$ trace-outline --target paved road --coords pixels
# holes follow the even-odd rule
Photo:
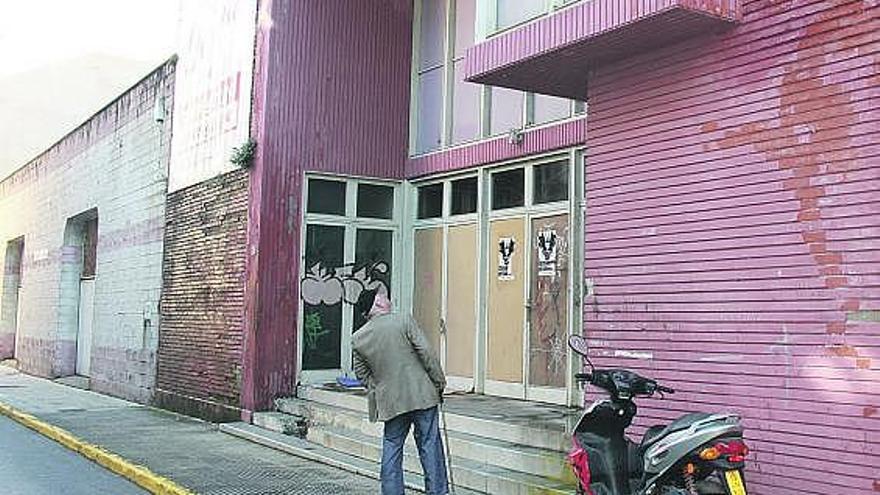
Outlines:
[[[0,415],[0,483],[3,493],[9,495],[37,495],[48,494],[71,495],[92,495],[98,493],[125,495],[138,495],[147,493],[135,485],[49,439],[20,425],[5,417]]]

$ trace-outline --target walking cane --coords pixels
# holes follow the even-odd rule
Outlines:
[[[445,445],[446,457],[446,468],[451,494],[455,495],[455,488],[453,476],[452,461],[449,440],[445,407],[445,403],[443,395],[443,390],[440,390],[440,402],[439,404],[441,420],[441,425],[444,437],[443,441]],[[448,336],[445,318],[440,318],[440,333],[448,346]]]
[[[448,434],[446,414],[444,401],[442,399],[442,391],[441,393],[441,400],[440,404],[441,422],[444,437],[444,441],[446,453],[446,466],[449,483],[450,493],[454,495],[455,493],[455,486],[453,477],[452,460],[450,450],[449,438]]]

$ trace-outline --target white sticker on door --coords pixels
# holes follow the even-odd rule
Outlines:
[[[538,276],[555,276],[557,273],[558,243],[558,237],[556,231],[551,229],[547,229],[538,232],[536,240],[536,247]]]
[[[512,256],[515,250],[516,240],[512,237],[504,237],[499,238],[498,247],[499,245],[498,259],[498,279],[504,281],[509,281],[514,279],[514,275],[512,265]]]

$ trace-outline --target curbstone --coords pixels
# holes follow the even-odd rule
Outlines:
[[[154,473],[147,468],[133,463],[97,445],[91,444],[77,437],[65,430],[45,422],[30,414],[18,410],[0,401],[0,414],[1,414],[83,456],[145,489],[151,493],[159,495],[196,495],[189,490],[168,479]]]

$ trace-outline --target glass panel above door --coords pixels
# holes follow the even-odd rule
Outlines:
[[[569,173],[568,160],[534,166],[533,185],[533,204],[539,204],[548,203],[558,201],[563,201],[568,199]]]
[[[369,184],[358,184],[357,209],[357,216],[365,218],[391,219],[393,217],[394,203],[394,188],[390,186],[386,186]]]
[[[418,219],[422,219],[437,218],[443,216],[443,183],[429,185],[418,187],[418,208],[417,215]]]
[[[521,168],[503,172],[497,172],[492,174],[492,209],[494,210],[524,206],[524,180],[525,176],[524,169]]]
[[[451,214],[456,215],[476,213],[478,204],[478,186],[476,177],[470,177],[468,178],[452,181],[451,186]]]
[[[323,179],[309,179],[308,184],[308,195],[307,212],[310,213],[336,215],[345,215],[346,209],[346,183],[342,181],[329,180]]]

